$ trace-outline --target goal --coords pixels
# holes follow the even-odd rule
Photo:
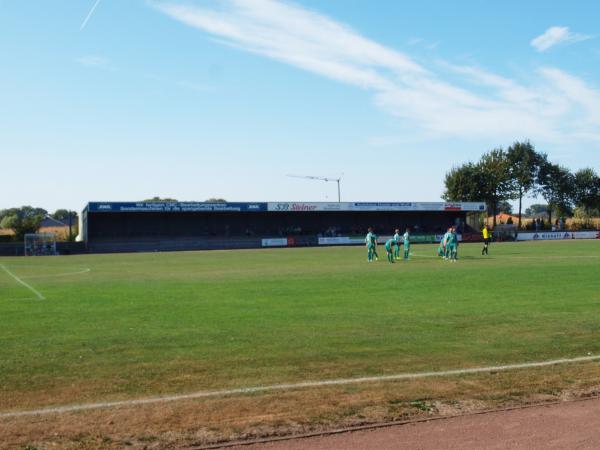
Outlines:
[[[54,233],[30,233],[24,235],[24,256],[42,256],[55,255],[57,254],[56,247],[56,237]]]

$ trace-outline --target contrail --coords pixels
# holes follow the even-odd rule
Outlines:
[[[94,12],[101,0],[96,0],[94,4],[86,17],[81,25],[80,30],[81,31],[84,29]]]

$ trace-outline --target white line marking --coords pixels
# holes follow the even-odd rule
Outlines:
[[[2,264],[0,264],[0,268],[1,268],[10,276],[17,282],[25,287],[35,294],[38,299],[40,300],[44,300],[46,299],[43,294],[27,283],[22,280],[14,274],[7,268]]]
[[[80,27],[80,31],[81,31],[85,28],[87,24],[101,0],[96,0],[96,1],[92,7],[88,14],[82,23]]]
[[[600,360],[600,355],[590,356],[506,365],[486,367],[424,372],[354,378],[313,381],[270,385],[223,390],[207,391],[176,395],[154,397],[108,402],[77,404],[22,411],[4,412],[0,413],[0,418],[9,418],[38,415],[55,414],[83,411],[87,410],[134,406],[194,399],[271,391],[299,389],[304,388],[391,381],[471,374],[514,370],[518,369],[544,367],[549,366]]]
[[[64,273],[56,274],[36,275],[26,276],[22,276],[21,279],[41,278],[56,277],[61,277],[75,275],[87,273],[91,271],[91,269],[90,268],[86,268],[78,271]]]

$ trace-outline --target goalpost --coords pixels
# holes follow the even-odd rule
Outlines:
[[[29,233],[24,235],[24,256],[42,256],[57,255],[56,244],[56,237],[54,233]]]

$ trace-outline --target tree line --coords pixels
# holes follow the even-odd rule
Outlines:
[[[524,198],[542,196],[548,204],[547,211],[551,223],[553,211],[562,216],[571,216],[575,207],[579,208],[589,215],[600,215],[600,178],[593,168],[584,168],[572,173],[568,168],[550,161],[547,154],[537,151],[531,141],[514,142],[506,149],[496,148],[483,154],[479,161],[466,163],[451,169],[445,176],[445,190],[442,197],[447,201],[485,201],[494,218],[494,227],[500,206],[510,200],[518,200],[518,227],[522,226],[522,204]]]
[[[9,208],[0,211],[0,228],[12,230],[14,234],[14,240],[21,241],[26,233],[36,233],[44,219],[49,218],[61,223],[68,225],[71,218],[72,227],[76,227],[78,223],[78,216],[76,212],[65,209],[57,209],[54,213],[50,214],[43,208],[28,206]]]
[[[13,234],[13,239],[17,241],[22,241],[25,234],[32,233],[36,233],[39,229],[41,224],[46,218],[50,218],[67,225],[69,224],[69,217],[74,228],[78,226],[78,216],[76,212],[65,209],[59,209],[51,214],[46,210],[42,208],[29,206],[22,206],[0,210],[0,228],[12,230]],[[177,202],[177,200],[172,198],[156,196],[142,201],[146,202]],[[226,199],[212,197],[206,200],[207,203],[225,203]],[[70,236],[71,240],[75,236]]]

